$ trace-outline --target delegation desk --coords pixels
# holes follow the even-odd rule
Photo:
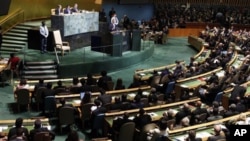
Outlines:
[[[6,136],[11,128],[14,127],[15,123],[15,120],[0,120],[0,134],[4,136]],[[29,131],[33,129],[34,127],[34,123],[36,119],[23,119],[23,126],[27,128]],[[40,119],[43,126],[43,127],[47,127],[50,131],[51,128],[51,124],[50,126],[49,119],[47,118],[43,118],[41,119]]]
[[[208,137],[213,135],[213,125],[218,124],[222,124],[223,126],[225,122],[231,121],[236,119],[240,116],[239,115],[235,115],[230,117],[229,117],[214,121],[204,123],[187,127],[179,129],[173,130],[169,130],[169,137],[174,141],[182,141],[186,136],[187,138],[187,131],[194,130],[196,130],[196,136],[202,138],[202,141],[206,141]],[[250,112],[243,113],[247,115],[248,118],[250,116]]]
[[[226,109],[228,109],[229,105],[229,99],[231,95],[231,93],[233,89],[234,88],[230,88],[230,89],[224,91],[224,93],[222,97],[222,106]],[[243,84],[240,85],[248,84],[247,85],[247,89],[244,95],[246,96],[244,97],[248,97],[250,94],[250,81],[247,82]]]
[[[222,78],[224,75],[225,71],[220,67],[216,69],[205,73],[188,78],[177,80],[177,82],[175,86],[176,98],[177,102],[179,100],[180,96],[180,95],[184,89],[193,90],[199,86],[202,85],[206,85],[206,80],[214,73],[220,77],[218,78]],[[234,66],[237,70],[242,65],[244,58],[245,57],[241,54],[238,54],[236,51],[232,59],[226,64],[229,66]]]
[[[200,100],[200,98],[194,97],[194,98],[187,100],[166,104],[156,106],[148,107],[144,108],[144,109],[151,117],[153,122],[155,122],[159,120],[162,116],[163,113],[169,109],[173,109],[175,113],[176,114],[180,108],[184,103],[194,103]],[[130,118],[134,119],[132,118],[137,115],[139,111],[139,109],[131,109],[133,110],[128,110],[122,111],[111,113],[105,113],[105,120],[110,127],[112,127],[113,121],[115,119],[118,117],[119,117],[123,116],[124,112],[125,112],[129,113],[130,117]],[[191,108],[194,109],[195,107]]]
[[[131,88],[120,90],[106,91],[106,94],[108,94],[112,96],[112,103],[114,103],[115,99],[116,96],[120,97],[124,94],[126,94],[128,100],[133,100],[139,88],[140,89],[142,90],[144,95],[148,95],[150,91],[151,87],[149,86],[145,86],[143,87]],[[65,99],[67,104],[71,104],[75,107],[80,107],[81,105],[80,94],[70,94],[68,95],[56,95],[55,97],[57,101],[58,101],[63,98]],[[96,92],[91,94],[91,100],[94,101],[100,94],[100,92]],[[62,104],[57,104],[57,107],[61,105]]]

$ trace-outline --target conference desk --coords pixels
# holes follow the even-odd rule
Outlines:
[[[8,135],[9,130],[13,127],[14,127],[15,123],[15,120],[0,120],[0,133],[3,137],[4,136]],[[34,123],[36,119],[23,119],[23,126],[27,128],[29,131],[33,129],[34,127]],[[51,129],[51,125],[49,123],[49,119],[47,118],[43,118],[41,119],[40,119],[43,126],[43,127],[47,127],[50,131]]]
[[[59,29],[61,32],[62,37],[74,35],[84,33],[99,31],[99,14],[98,12],[88,11],[83,10],[81,13],[64,14],[60,15],[51,15],[51,27],[54,29]]]
[[[225,90],[223,95],[222,98],[222,106],[226,109],[228,109],[229,105],[229,99],[231,95],[231,93],[233,89],[233,86],[231,89]],[[250,94],[250,81],[247,82],[243,84],[240,85],[244,85],[247,84],[247,89],[244,95],[246,97],[248,97]]]
[[[149,107],[144,108],[144,109],[151,117],[153,122],[155,122],[159,120],[162,116],[162,114],[166,111],[170,109],[173,109],[175,114],[179,111],[177,110],[180,109],[183,105],[185,103],[192,103],[196,102],[200,100],[200,98],[195,98],[187,100],[177,102],[161,105]],[[112,113],[105,113],[105,120],[109,126],[110,127],[112,127],[113,121],[115,119],[118,117],[122,117],[125,112],[129,113],[130,117],[130,119],[132,119],[138,114],[139,110],[140,109],[134,109],[130,110],[126,110]],[[192,106],[191,108],[194,109],[196,108]]]
[[[206,42],[202,39],[196,36],[191,36],[193,35],[189,36],[188,37],[188,43],[192,45],[196,50],[200,51],[201,50],[205,43]]]
[[[150,92],[151,87],[149,86],[143,86],[145,87],[131,88],[120,90],[106,91],[106,94],[108,94],[112,96],[112,103],[114,103],[115,99],[115,97],[120,97],[124,94],[127,95],[127,99],[129,100],[133,100],[139,88],[140,89],[143,91],[143,95],[144,95],[148,96]],[[63,98],[65,99],[67,104],[70,104],[75,107],[80,107],[81,102],[80,98],[80,94],[70,94],[68,95],[56,95],[55,97],[57,101]],[[91,101],[94,101],[100,94],[100,92],[95,92],[91,94]],[[61,105],[59,102],[58,102],[57,107]]]
[[[4,70],[6,68],[9,58],[4,58],[0,60],[0,72]]]
[[[169,137],[174,141],[182,141],[183,139],[183,138],[187,137],[187,131],[193,130],[197,130],[196,131],[197,136],[201,136],[202,137],[202,141],[206,141],[209,136],[213,135],[213,125],[217,124],[221,124],[224,125],[224,123],[229,121],[237,119],[239,117],[239,113],[238,115],[236,115],[229,117],[214,121],[204,123],[187,127],[179,129],[173,130],[169,130]],[[248,118],[250,116],[250,112],[243,113],[247,115]]]
[[[149,78],[153,76],[154,72],[154,71],[158,71],[156,72],[160,75],[162,72],[163,71],[167,68],[169,69],[169,71],[173,72],[174,68],[175,70],[176,64],[177,63],[173,64],[172,64],[165,66],[158,67],[149,69],[144,69],[136,70],[134,75],[134,79],[142,81],[146,81],[150,79]],[[183,61],[179,62],[183,65],[186,63]]]

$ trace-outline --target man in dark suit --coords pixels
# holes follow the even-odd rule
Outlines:
[[[191,112],[191,124],[195,124],[195,122],[196,116],[204,113],[208,113],[207,109],[205,108],[200,107],[202,106],[202,102],[201,101],[197,101],[199,102],[196,102],[196,109]]]
[[[23,133],[21,134],[24,134],[27,139],[29,135],[28,129],[24,127],[22,127],[23,123],[23,119],[21,118],[17,118],[15,122],[15,127],[11,128],[8,133],[8,139],[10,140],[12,137],[17,136],[17,132],[20,128],[22,130],[19,130]]]
[[[110,103],[111,103],[112,99],[111,95],[105,93],[107,92],[103,89],[101,89],[100,92],[101,95],[97,98],[102,102],[102,106],[103,105]]]
[[[242,100],[244,96],[246,91],[247,85],[237,85],[235,86],[234,86],[233,90],[232,90],[230,99],[230,103],[236,103],[237,101],[237,99],[235,98],[240,97]]]
[[[236,109],[236,104],[232,104],[229,106],[229,110],[226,112],[225,113],[223,117],[226,118],[224,117],[228,117],[239,114],[239,113]]]
[[[176,113],[175,118],[176,116],[176,124],[180,124],[180,121],[185,117],[191,115],[191,112],[190,107],[188,103],[185,103],[183,106],[183,107],[180,111]]]
[[[227,138],[223,135],[222,135],[221,131],[222,133],[221,125],[214,125],[214,135],[207,138],[209,139],[206,141],[216,141],[220,139],[225,139]]]
[[[48,128],[42,127],[42,124],[40,119],[36,119],[34,123],[34,129],[30,130],[30,141],[34,141],[34,138],[37,133],[42,132],[48,132],[49,133],[52,140],[54,140],[55,136],[55,133],[49,130]]]
[[[108,76],[106,71],[102,71],[101,73],[101,77],[99,78],[98,83],[97,83],[99,87],[105,89],[103,90],[108,90],[107,83],[108,81],[112,81],[112,78],[109,76]]]
[[[60,5],[59,4],[55,10],[55,15],[60,15],[62,12],[62,6]]]

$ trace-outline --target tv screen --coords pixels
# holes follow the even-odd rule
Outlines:
[[[7,15],[8,13],[11,1],[12,0],[0,0],[0,7],[1,5],[0,12],[0,16]]]

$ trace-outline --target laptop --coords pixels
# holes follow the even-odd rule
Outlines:
[[[81,92],[80,95],[80,96],[81,101],[84,97],[85,95],[85,92]]]

